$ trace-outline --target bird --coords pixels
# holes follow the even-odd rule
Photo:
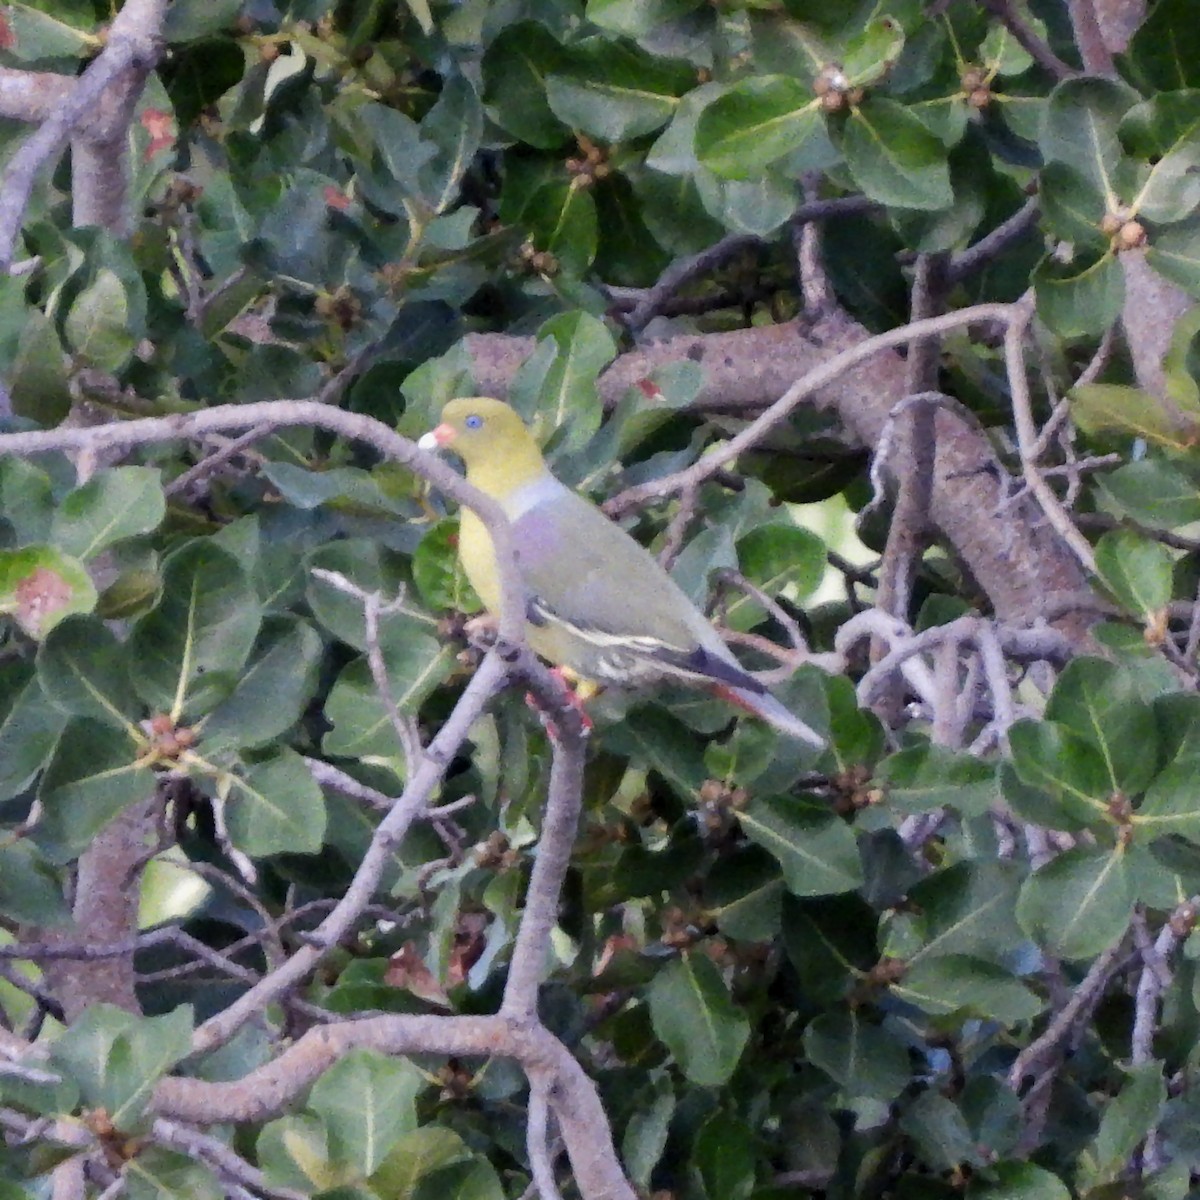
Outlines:
[[[707,689],[761,719],[779,731],[820,748],[826,740],[796,716],[739,663],[715,629],[652,555],[622,528],[551,473],[532,432],[512,406],[487,396],[453,398],[443,407],[440,423],[418,440],[421,450],[453,452],[465,463],[467,481],[497,502],[510,522],[518,569],[526,592],[526,641],[537,654],[575,677],[595,684],[634,688],[670,680]],[[488,611],[499,613],[502,593],[492,540],[479,516],[464,506],[460,520],[457,551],[464,573]]]

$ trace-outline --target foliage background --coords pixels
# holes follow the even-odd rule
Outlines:
[[[941,2],[407,0],[129,0],[119,16],[98,0],[49,0],[0,13],[6,178],[0,188],[0,343],[8,431],[0,436],[0,838],[1,1195],[521,1196],[842,1197],[1188,1197],[1200,1160],[1193,1092],[1198,999],[1192,929],[1200,893],[1196,577],[1200,152],[1200,44],[1190,3]],[[454,564],[454,502],[474,498],[411,446],[449,397],[476,390],[506,395],[534,424],[559,475],[608,505],[760,666],[780,669],[779,695],[831,737],[820,755],[690,694],[601,698],[580,785],[577,730],[551,743],[495,652],[467,644],[462,617],[478,607]],[[787,503],[848,503],[877,561],[857,568],[796,523]],[[801,612],[827,568],[844,579],[844,597]],[[536,666],[518,657],[514,674],[545,690]]]

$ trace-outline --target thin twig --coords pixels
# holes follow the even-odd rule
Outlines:
[[[516,1019],[531,1019],[536,1016],[538,991],[550,946],[550,937],[557,920],[561,892],[578,828],[582,799],[582,783],[587,733],[579,712],[565,696],[562,684],[544,668],[530,660],[526,677],[544,704],[556,706],[552,716],[557,732],[553,741],[553,756],[538,848],[508,972],[500,1013]]]
[[[1032,407],[1023,353],[1024,338],[1033,316],[1033,293],[1028,293],[1016,305],[1005,335],[1005,356],[1023,477],[1027,486],[1036,498],[1050,523],[1074,553],[1086,570],[1094,574],[1095,562],[1091,546],[1079,531],[1039,471],[1036,459],[1033,455],[1038,440],[1032,414]]]
[[[701,459],[684,470],[627,489],[606,503],[603,508],[611,516],[619,516],[645,503],[663,498],[689,487],[697,487],[748,449],[757,446],[768,434],[788,420],[793,410],[805,399],[877,353],[966,326],[997,322],[1005,325],[1016,316],[1014,306],[1005,304],[982,304],[923,321],[917,321],[861,341],[813,368],[787,389],[781,397],[728,441],[714,448]]]
[[[549,1107],[545,1082],[531,1083],[528,1107],[526,1142],[534,1185],[541,1200],[562,1200],[556,1183],[550,1145],[551,1140]]]
[[[1009,31],[1020,46],[1042,67],[1058,80],[1075,77],[1079,72],[1059,58],[1015,9],[1010,0],[983,0],[984,6],[992,12]]]
[[[1015,1091],[1020,1089],[1026,1076],[1038,1075],[1047,1070],[1047,1064],[1065,1040],[1072,1035],[1078,1022],[1085,1022],[1124,956],[1129,942],[1127,931],[1096,959],[1083,979],[1043,1033],[1020,1052],[1010,1069],[1008,1077],[1009,1086]]]

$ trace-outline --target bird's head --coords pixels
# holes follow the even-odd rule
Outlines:
[[[418,445],[425,450],[447,449],[462,457],[470,473],[475,469],[506,463],[511,467],[528,459],[541,465],[541,456],[535,440],[518,414],[506,403],[490,397],[461,397],[449,401],[442,411],[440,424],[420,438]]]

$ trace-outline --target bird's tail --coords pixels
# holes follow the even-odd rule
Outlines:
[[[827,741],[768,692],[722,684],[713,689],[719,696],[761,719],[781,732],[819,748],[825,748]]]

